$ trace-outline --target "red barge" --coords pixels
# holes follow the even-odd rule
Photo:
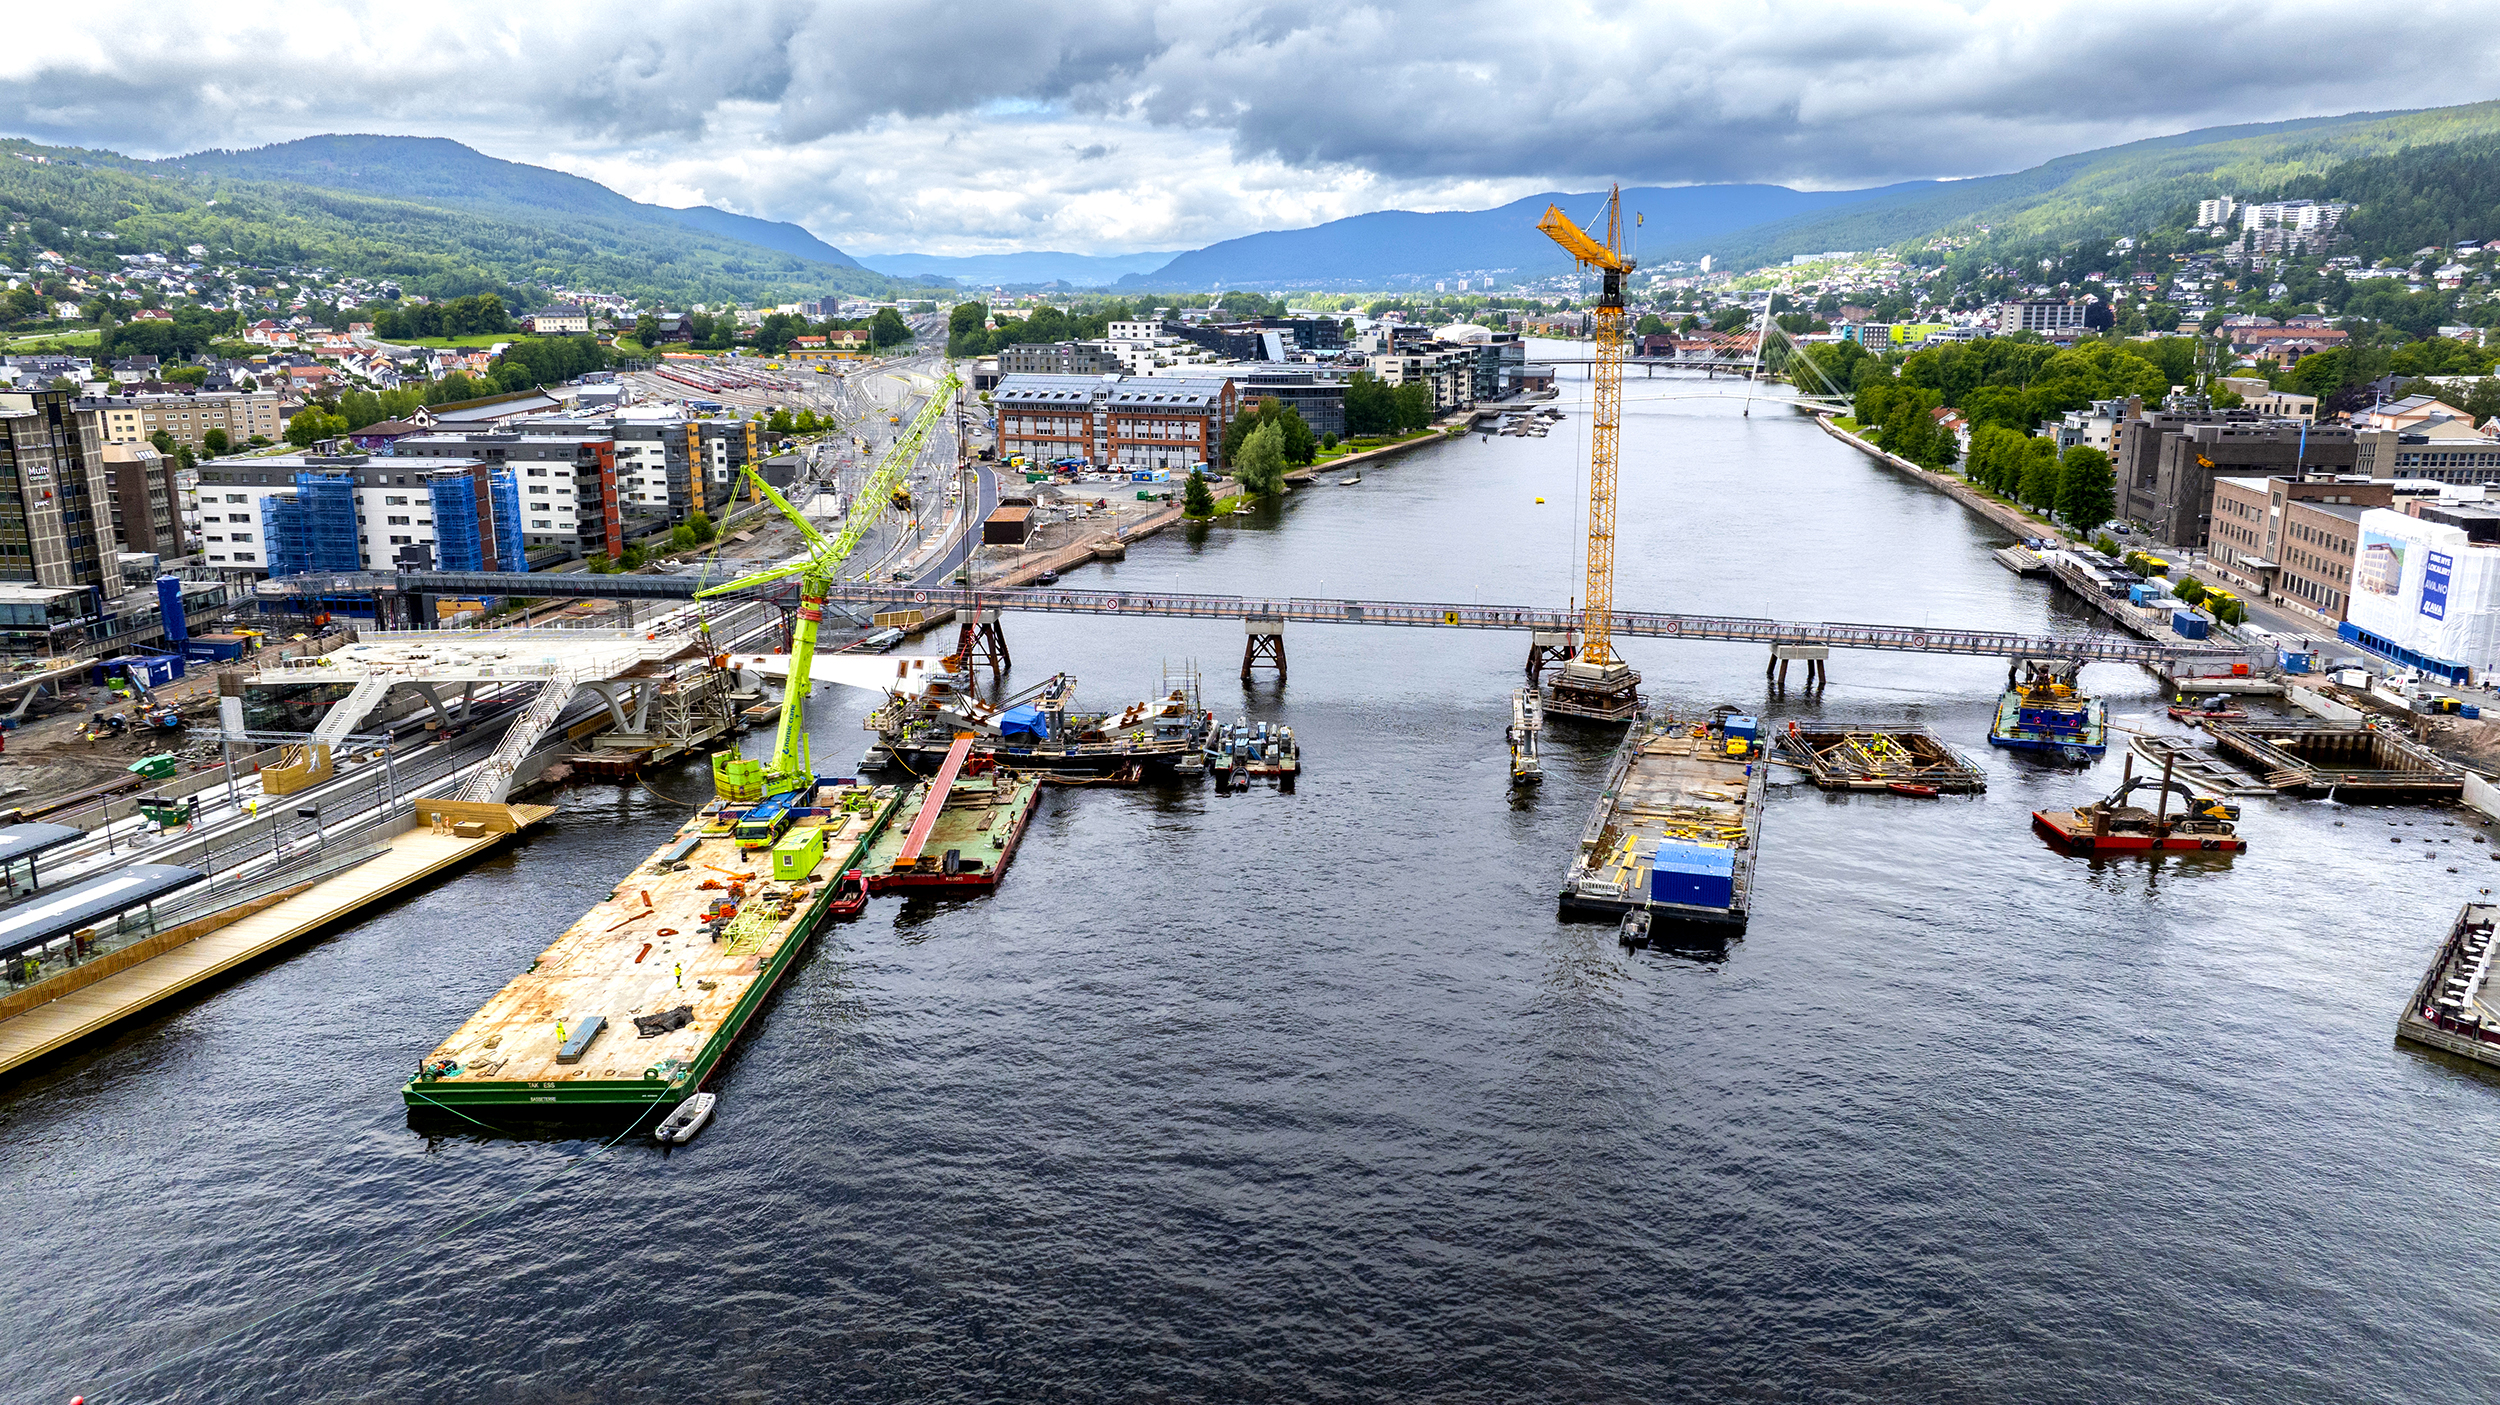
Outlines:
[[[2240,807],[2217,797],[2196,795],[2190,787],[2174,779],[2167,764],[2160,779],[2133,776],[2133,755],[2129,756],[2122,785],[2107,798],[2070,810],[2033,812],[2033,825],[2052,845],[2069,852],[2089,854],[2170,852],[2244,853],[2248,844],[2235,833]],[[2142,787],[2152,787],[2158,800],[2152,809],[2128,803],[2131,793]],[[2174,794],[2181,802],[2175,813],[2170,805]]]

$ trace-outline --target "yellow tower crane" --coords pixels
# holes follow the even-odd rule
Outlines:
[[[1589,519],[1585,590],[1577,655],[1554,673],[1546,701],[1547,712],[1606,721],[1631,719],[1639,712],[1638,675],[1612,652],[1611,641],[1616,499],[1625,337],[1624,277],[1637,265],[1623,252],[1619,185],[1609,191],[1602,240],[1576,225],[1559,206],[1550,205],[1537,226],[1579,262],[1600,272],[1603,287],[1594,311],[1596,348],[1594,360]]]

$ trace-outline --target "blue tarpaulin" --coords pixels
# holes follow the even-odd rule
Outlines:
[[[1000,726],[1002,736],[1013,739],[1040,740],[1044,735],[1043,711],[1033,704],[1025,704],[1010,709],[1001,715]]]

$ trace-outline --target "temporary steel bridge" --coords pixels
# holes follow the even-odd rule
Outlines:
[[[1579,611],[1565,608],[1427,602],[1040,588],[972,589],[926,585],[835,582],[829,600],[882,610],[970,610],[1254,621],[1263,624],[1313,624],[1480,629],[1565,634],[1579,627]],[[2057,658],[2142,664],[2166,671],[2185,663],[2240,660],[2243,650],[2210,644],[2153,642],[2111,633],[2053,636],[2001,631],[1617,610],[1612,617],[1616,636],[2008,658]],[[260,584],[263,596],[377,593],[690,600],[697,590],[734,578],[740,570],[723,563],[716,573],[701,575],[540,575],[477,572],[310,574]]]

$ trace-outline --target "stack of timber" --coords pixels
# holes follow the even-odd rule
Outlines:
[[[2500,1067],[2500,1002],[2491,999],[2489,983],[2495,956],[2495,920],[2500,918],[2500,904],[2466,903],[2398,1020],[2397,1038]]]
[[[844,781],[751,804],[717,801],[705,808],[422,1061],[402,1092],[412,1120],[476,1124],[503,1131],[513,1123],[587,1118],[649,1125],[700,1089],[800,953],[838,895],[838,880],[888,824],[900,803],[900,790]]]
[[[2255,770],[2278,794],[2333,795],[2345,800],[2394,800],[2458,798],[2463,792],[2463,772],[2434,753],[2369,718],[2358,724],[2305,720],[2256,720],[2212,723],[2210,729],[2222,754]]]
[[[1767,769],[1753,718],[1726,716],[1704,723],[1651,714],[1636,720],[1610,767],[1604,788],[1567,872],[1559,903],[1564,916],[1633,916],[1738,931],[1746,924]]]
[[[1877,791],[1905,788],[1930,790],[1936,793],[1978,793],[1986,791],[1986,773],[1926,728],[1914,725],[1834,726],[1791,722],[1775,736],[1780,754],[1807,772],[1816,785],[1826,790]]]

